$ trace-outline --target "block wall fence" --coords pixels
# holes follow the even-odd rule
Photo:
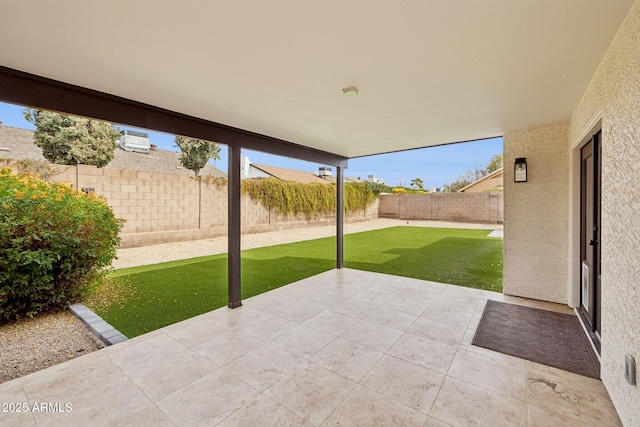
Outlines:
[[[119,169],[96,168],[92,166],[80,165],[60,168],[61,172],[53,176],[54,181],[69,181],[78,189],[88,189],[104,196],[117,216],[126,220],[122,233],[121,247],[136,247],[162,243],[218,237],[227,234],[227,188],[197,180],[190,176]],[[407,194],[383,195],[364,212],[353,213],[345,216],[345,222],[356,222],[380,217],[413,220],[440,220],[494,224],[503,222],[503,193],[439,193],[435,194]],[[310,218],[303,216],[281,216],[252,201],[249,196],[242,196],[242,234],[335,224],[335,214],[321,215]]]
[[[503,192],[484,192],[480,193],[443,193],[382,195],[379,201],[378,216],[385,218],[394,218],[410,220],[437,220],[493,224],[502,224],[504,220],[503,197]]]
[[[96,168],[92,166],[79,165],[59,168],[63,171],[53,176],[53,180],[71,182],[77,189],[88,189],[104,196],[118,218],[124,218],[126,222],[121,233],[121,247],[135,247],[162,243],[218,237],[227,234],[227,188],[205,183],[190,176],[119,169]],[[249,196],[242,196],[242,234],[315,226],[335,224],[335,214],[321,215],[311,218],[304,216],[281,216],[252,201]],[[354,213],[345,217],[345,223],[377,218],[377,201],[364,212]]]

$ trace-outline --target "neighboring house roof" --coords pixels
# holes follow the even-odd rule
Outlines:
[[[4,126],[0,124],[0,158],[25,159],[34,159],[43,160],[44,158],[41,153],[41,149],[34,144],[33,131],[25,129]]]
[[[328,183],[335,182],[335,177],[331,176],[322,177],[318,176],[311,172],[300,171],[296,170],[253,163],[250,165],[264,172],[273,177],[286,181],[305,183]]]
[[[503,188],[503,166],[495,171],[485,176],[461,189],[457,192],[483,192]]]
[[[117,147],[114,153],[114,159],[104,168],[115,169],[125,169],[186,175],[193,175],[194,172],[181,166],[179,153],[159,149],[150,151],[149,154],[129,152]],[[0,125],[0,158],[44,160],[41,149],[34,144],[34,131]],[[208,163],[204,168],[200,170],[199,175],[226,176],[224,172]]]
[[[194,175],[193,171],[181,166],[179,153],[160,149],[152,150],[147,154],[126,151],[118,147],[114,152],[114,159],[105,167],[116,169],[127,169],[166,173],[170,173],[186,175]],[[199,172],[200,177],[206,175],[223,177],[227,175],[219,169],[208,163]]]
[[[359,177],[346,177],[345,175],[345,182],[358,182],[363,183],[368,181],[366,180],[364,180]]]
[[[249,166],[271,177],[285,181],[305,183],[336,183],[336,176],[320,176],[315,173],[265,165],[250,163]],[[344,182],[366,182],[358,178],[344,177]],[[264,176],[255,176],[258,174],[253,174],[252,178],[264,178]]]

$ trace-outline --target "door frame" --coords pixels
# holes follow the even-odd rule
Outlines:
[[[585,325],[579,314],[581,284],[581,264],[580,260],[581,240],[581,164],[582,160],[581,149],[598,131],[601,131],[601,139],[604,143],[606,135],[602,125],[602,111],[598,110],[584,127],[582,132],[572,140],[569,170],[570,189],[569,226],[569,266],[567,286],[567,299],[570,307],[574,308],[586,333],[590,333],[589,325]],[[599,357],[599,350],[592,341],[594,348]]]
[[[581,174],[581,253],[580,258],[582,266],[581,289],[581,303],[579,309],[581,315],[589,325],[589,329],[594,333],[593,339],[597,347],[599,346],[601,321],[601,294],[600,290],[601,266],[601,149],[601,131],[597,131],[593,136],[581,149],[582,153]],[[588,263],[589,271],[585,271],[585,263]],[[588,283],[588,289],[584,288]]]

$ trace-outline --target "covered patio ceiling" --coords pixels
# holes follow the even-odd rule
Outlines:
[[[125,98],[209,121],[217,122],[348,158],[497,136],[507,131],[569,119],[633,0],[457,0],[417,0],[397,1],[369,0],[308,2],[276,0],[270,2],[117,0],[101,3],[78,0],[61,0],[54,2],[0,2],[0,65]],[[360,95],[346,98],[341,89],[356,85]]]

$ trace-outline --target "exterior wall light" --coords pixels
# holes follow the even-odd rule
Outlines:
[[[515,158],[514,177],[514,182],[527,182],[527,167],[526,158]]]
[[[342,89],[343,93],[348,97],[352,97],[358,95],[359,92],[357,88],[355,87],[350,87]]]

